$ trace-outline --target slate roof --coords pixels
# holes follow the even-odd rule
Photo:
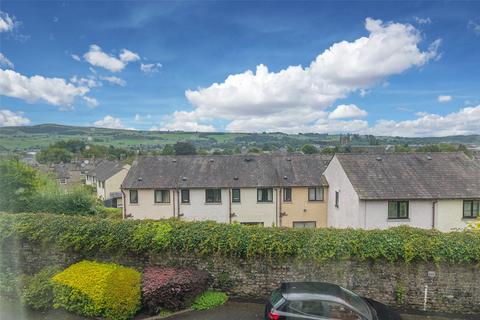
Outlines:
[[[323,172],[331,159],[330,155],[232,155],[230,156],[174,156],[144,157],[134,162],[122,184],[122,188],[133,189],[173,188],[256,187],[293,186],[311,186],[328,185],[323,177]]]
[[[478,161],[469,158],[463,153],[400,153],[379,155],[363,154],[337,154],[336,156],[357,193],[360,199],[366,200],[409,199],[451,199],[480,198],[480,165]]]
[[[55,174],[57,179],[69,179],[70,177],[69,169],[68,165],[62,163],[54,166],[53,170]]]
[[[121,171],[124,166],[121,162],[117,161],[104,160],[97,165],[96,165],[94,169],[90,170],[87,175],[94,176],[95,176],[98,181],[104,181]]]

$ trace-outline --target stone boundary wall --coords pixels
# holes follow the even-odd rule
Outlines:
[[[206,257],[201,258],[179,254],[155,254],[140,256],[113,255],[109,256],[83,256],[77,253],[59,251],[53,247],[45,248],[35,244],[16,242],[5,243],[0,250],[0,272],[12,272],[33,273],[48,265],[57,264],[66,266],[84,259],[118,263],[141,269],[148,265],[192,266],[209,272],[215,279],[212,287],[227,291],[232,297],[251,299],[264,299],[283,281],[325,281],[339,284],[360,294],[377,300],[400,309],[444,313],[467,314],[480,318],[480,266],[473,264],[438,264],[422,262],[407,263],[391,263],[384,261],[357,261],[345,260],[316,263],[309,261],[284,260],[280,261],[248,261],[231,258]]]

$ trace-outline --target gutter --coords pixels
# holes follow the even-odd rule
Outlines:
[[[174,189],[172,190],[173,192],[173,200],[172,198],[173,202],[172,200],[173,207],[172,208],[173,212],[173,216],[175,219],[175,202],[176,202],[175,198],[176,190],[178,189]]]
[[[126,210],[127,210],[126,207],[126,196],[123,188],[120,188],[122,194],[123,208],[122,207],[123,219],[125,220],[127,215]]]
[[[282,188],[280,188],[279,197],[279,202],[278,200],[279,206],[279,212],[277,216],[277,226],[282,226],[282,199],[283,201],[282,192]]]
[[[177,211],[178,211],[177,215],[179,219],[184,215],[180,213],[180,192],[178,188],[176,189],[177,197]]]
[[[231,188],[228,189],[229,193],[229,213],[228,211],[229,215],[229,222],[231,225],[232,221],[232,201]]]
[[[436,218],[435,220],[436,212],[435,208],[437,201],[438,200],[434,200],[432,203],[432,229],[435,229]]]
[[[278,188],[274,188],[276,195],[276,199],[275,208],[276,210],[275,215],[276,217],[275,222],[276,226],[279,226],[279,216],[281,213],[281,211],[279,209],[279,193]]]

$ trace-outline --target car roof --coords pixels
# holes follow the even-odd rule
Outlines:
[[[288,300],[291,298],[298,296],[303,296],[305,299],[309,296],[316,296],[321,295],[339,297],[343,297],[343,292],[340,286],[334,284],[323,282],[286,282],[281,284],[280,290],[283,296]]]

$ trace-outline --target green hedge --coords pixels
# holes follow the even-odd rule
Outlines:
[[[69,311],[83,315],[93,317],[103,317],[107,319],[131,319],[139,309],[141,304],[140,289],[141,277],[140,273],[133,269],[120,266],[116,264],[99,263],[90,261],[82,261],[71,266],[53,277],[54,306],[64,308]]]
[[[30,276],[24,276],[22,288],[20,294],[21,300],[24,305],[36,310],[45,310],[51,308],[53,305],[53,285],[51,278],[57,273],[61,271],[61,268],[57,266],[51,266],[42,269],[41,271],[34,275]]]
[[[91,217],[38,214],[0,214],[0,242],[12,237],[49,246],[57,246],[60,250],[75,251],[84,254],[142,254],[150,251],[159,252],[173,252],[177,255],[192,254],[199,256],[218,256],[248,259],[262,258],[271,260],[294,257],[300,259],[322,261],[336,259],[384,259],[388,261],[424,261],[461,263],[466,262],[480,262],[480,232],[470,231],[444,233],[439,231],[400,227],[383,230],[323,229],[300,229],[248,227],[237,224],[224,224],[212,222],[183,222],[175,220],[155,221],[114,220]]]
[[[84,215],[92,215],[96,213],[96,207],[97,203],[95,196],[82,188],[77,188],[66,193],[60,190],[42,193],[37,193],[33,195],[25,201],[22,208],[26,212],[34,212],[32,213],[44,212],[57,214]]]

